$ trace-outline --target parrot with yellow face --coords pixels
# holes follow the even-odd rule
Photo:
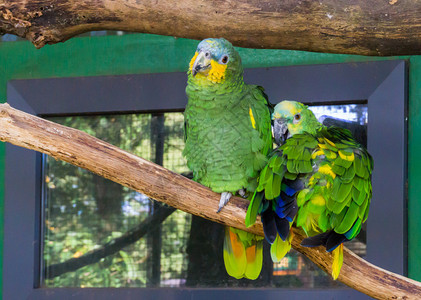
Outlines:
[[[279,146],[269,156],[269,161],[260,174],[258,187],[247,212],[246,225],[254,224],[257,213],[261,214],[266,239],[271,243],[271,255],[274,262],[282,259],[291,247],[292,232],[290,228],[293,223],[304,230],[308,237],[303,240],[301,245],[307,247],[324,246],[328,252],[333,252],[332,278],[336,279],[339,275],[343,260],[343,243],[351,240],[357,236],[367,218],[372,194],[371,177],[373,166],[372,158],[365,148],[355,140],[349,130],[336,127],[327,127],[318,122],[311,110],[300,102],[290,101],[282,101],[276,105],[272,115],[274,140]]]
[[[224,39],[209,38],[200,42],[189,66],[186,93],[189,99],[184,113],[185,121],[185,147],[183,154],[187,160],[188,166],[193,172],[193,180],[202,184],[221,194],[218,212],[227,203],[232,195],[236,194],[251,198],[257,186],[257,179],[259,172],[267,163],[267,156],[273,146],[271,130],[271,107],[262,88],[258,86],[246,84],[243,80],[243,70],[240,56],[231,43]],[[256,279],[259,275],[262,267],[262,246],[263,238],[247,232],[232,228],[226,228],[223,253],[225,265],[228,274],[236,278]]]

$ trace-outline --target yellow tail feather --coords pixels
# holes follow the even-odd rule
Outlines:
[[[247,264],[246,267],[245,274],[244,274],[246,278],[253,280],[257,279],[260,274],[262,268],[263,256],[263,240],[258,240],[260,241],[256,241],[256,244],[251,246],[246,249]]]
[[[224,261],[226,270],[229,275],[237,279],[240,279],[244,277],[244,275],[247,263],[245,248],[241,242],[236,234],[231,231],[229,227],[225,227],[225,235],[223,253]]]
[[[263,240],[253,240],[247,248],[240,239],[238,234],[233,232],[230,227],[225,227],[225,235],[223,253],[225,267],[229,275],[237,279],[240,279],[244,277],[252,280],[257,279],[262,269],[263,253],[262,254],[263,246]]]
[[[343,243],[336,248],[336,249],[332,251],[333,257],[332,267],[332,271],[331,275],[335,281],[338,277],[340,273],[341,268],[343,263]]]
[[[271,257],[273,262],[278,262],[282,260],[289,251],[291,248],[291,242],[293,238],[293,233],[291,229],[288,238],[284,241],[283,242],[279,235],[278,234],[274,242],[271,246]]]

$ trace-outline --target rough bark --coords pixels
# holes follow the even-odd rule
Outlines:
[[[31,115],[12,108],[7,104],[0,104],[0,140],[47,154],[53,157],[86,169],[106,178],[145,194],[152,198],[182,210],[222,224],[231,226],[257,234],[263,235],[262,225],[259,219],[253,227],[245,228],[244,221],[248,202],[235,196],[220,213],[215,213],[219,200],[219,194],[213,192],[209,189],[178,174],[129,153],[80,131],[57,124]],[[345,248],[344,253],[344,263],[338,280],[355,289],[375,298],[382,299],[420,299],[421,291],[421,283],[415,281],[382,269],[367,262]],[[300,247],[300,243],[304,236],[301,232],[295,229],[295,235],[292,244],[294,248],[309,258],[321,268],[330,274],[332,261],[332,256],[321,247],[313,248]]]
[[[211,37],[225,37],[238,46],[257,48],[271,48],[301,50],[318,52],[372,55],[404,55],[421,53],[421,7],[417,0],[361,0],[345,1],[323,0],[280,1],[276,0],[184,0],[180,1],[166,0],[55,0],[0,0],[0,33],[11,33],[28,39],[38,48],[66,40],[78,34],[93,30],[119,30],[149,33],[196,39]]]

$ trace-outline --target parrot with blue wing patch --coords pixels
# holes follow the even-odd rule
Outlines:
[[[259,176],[259,184],[248,210],[246,221],[247,225],[254,223],[257,213],[261,214],[266,239],[271,243],[271,256],[274,261],[278,261],[284,257],[291,247],[292,232],[290,228],[293,223],[304,230],[308,237],[303,240],[301,245],[307,247],[324,246],[328,252],[333,252],[332,278],[337,279],[343,262],[343,243],[351,240],[359,234],[362,225],[367,219],[372,192],[371,180],[373,161],[366,149],[356,141],[348,130],[337,127],[324,127],[316,118],[309,108],[301,103],[293,101],[282,101],[276,105],[272,116],[273,122],[273,133],[275,141],[279,146],[270,154],[268,163]]]
[[[218,213],[234,193],[251,198],[257,186],[257,179],[259,172],[267,163],[267,156],[273,147],[271,128],[271,107],[261,87],[254,85],[245,84],[243,80],[243,70],[239,54],[227,40],[223,39],[208,38],[200,42],[189,66],[186,93],[188,97],[188,103],[185,110],[185,133],[186,139],[183,154],[186,158],[188,166],[193,172],[194,180],[221,194]],[[226,269],[229,275],[238,278],[256,279],[259,275],[262,267],[262,246],[263,238],[234,228],[226,228],[223,255]]]

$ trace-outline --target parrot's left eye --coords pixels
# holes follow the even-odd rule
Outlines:
[[[298,123],[301,119],[301,115],[299,114],[295,114],[294,117],[294,124]]]
[[[227,63],[229,59],[230,58],[226,55],[225,55],[221,58],[221,62],[224,64],[228,64]]]

